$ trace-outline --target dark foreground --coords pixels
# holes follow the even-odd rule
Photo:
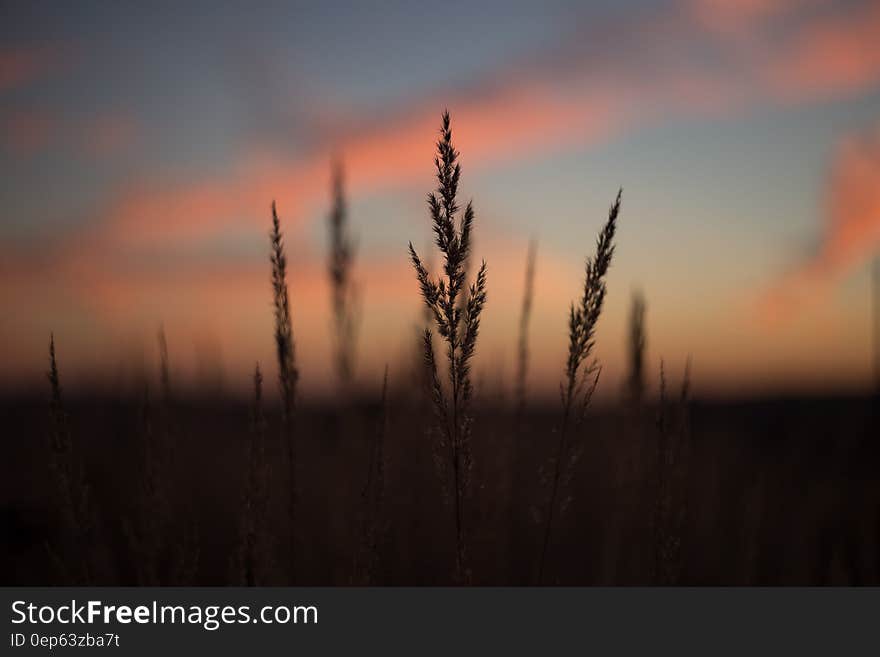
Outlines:
[[[247,524],[255,512],[248,491],[250,413],[246,403],[174,402],[166,406],[103,399],[71,400],[67,405],[72,443],[89,489],[88,516],[94,521],[83,540],[65,529],[56,471],[50,467],[48,404],[43,398],[2,402],[4,454],[0,483],[0,585],[73,584],[80,561],[88,559],[90,584],[321,584],[436,585],[453,583],[455,549],[453,510],[444,500],[427,426],[432,420],[429,408],[390,398],[386,431],[381,431],[379,403],[357,404],[348,409],[304,408],[298,414],[298,510],[291,542],[287,461],[280,444],[278,410],[266,409],[266,474],[258,478],[268,502],[261,522]],[[693,402],[685,409],[670,405],[658,426],[658,408],[595,409],[584,427],[581,453],[559,498],[570,499],[550,534],[544,584],[739,584],[743,585],[880,584],[880,433],[871,399],[813,399],[716,404]],[[473,484],[463,512],[473,584],[535,584],[546,516],[547,475],[557,438],[558,408],[527,409],[518,424],[509,410],[478,408],[473,432]],[[378,435],[383,437],[382,471],[370,466]],[[242,564],[246,545],[252,559]]]

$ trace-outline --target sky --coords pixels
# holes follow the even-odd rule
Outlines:
[[[653,382],[662,357],[674,382],[690,356],[697,395],[731,395],[867,390],[872,381],[871,264],[880,247],[880,2],[876,0],[669,0],[662,2],[607,2],[109,3],[3,2],[0,6],[0,341],[5,345],[0,388],[19,389],[42,384],[49,333],[54,332],[66,385],[118,384],[157,372],[156,332],[164,325],[175,379],[184,387],[220,381],[228,390],[245,390],[255,361],[274,373],[268,242],[271,201],[276,201],[288,244],[293,321],[304,396],[324,396],[334,390],[327,252],[332,161],[343,162],[351,225],[357,244],[354,273],[360,294],[357,380],[377,384],[387,362],[393,379],[405,383],[421,318],[417,284],[406,255],[408,241],[430,255],[430,225],[425,196],[434,187],[433,152],[442,111],[448,108],[463,170],[461,191],[476,207],[474,256],[488,262],[488,295],[475,364],[478,387],[503,390],[513,373],[528,241],[538,240],[529,386],[534,395],[554,395],[565,363],[567,307],[582,285],[583,265],[619,187],[624,189],[616,251],[596,340],[606,395],[617,394],[626,371],[626,327],[632,293],[642,289],[647,299],[647,357]]]

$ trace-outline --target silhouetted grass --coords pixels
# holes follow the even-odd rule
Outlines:
[[[590,360],[594,346],[594,336],[596,325],[602,310],[606,291],[605,279],[614,251],[614,238],[621,200],[622,190],[609,210],[608,219],[598,237],[594,256],[586,259],[584,289],[579,305],[571,304],[569,315],[569,345],[564,382],[560,384],[562,403],[562,417],[557,444],[552,462],[552,473],[538,571],[538,582],[543,583],[548,552],[551,540],[555,517],[560,511],[560,491],[566,482],[571,467],[570,424],[580,427],[598,382],[599,370],[598,365]],[[588,381],[595,374],[592,385]]]
[[[391,391],[386,365],[380,401],[352,398],[341,412],[337,404],[300,406],[285,243],[273,202],[270,255],[280,414],[264,401],[263,372],[255,368],[250,408],[200,392],[198,400],[186,399],[185,387],[173,385],[166,332],[159,328],[158,403],[152,403],[144,380],[140,399],[98,399],[89,416],[71,414],[86,430],[74,431],[63,398],[53,335],[49,347],[50,413],[42,400],[31,414],[24,402],[0,422],[14,437],[48,424],[49,457],[29,440],[9,440],[2,517],[7,530],[2,555],[7,581],[54,583],[48,564],[57,565],[58,583],[131,583],[156,585],[230,582],[241,585],[297,584],[462,584],[536,581],[568,584],[869,583],[880,581],[880,491],[875,474],[880,465],[874,400],[823,400],[712,404],[690,402],[690,361],[677,399],[669,399],[665,368],[661,362],[659,404],[645,394],[645,299],[634,294],[627,335],[629,373],[622,393],[628,403],[600,408],[591,417],[589,442],[580,439],[601,371],[595,356],[595,329],[603,310],[621,200],[619,192],[586,265],[582,297],[570,306],[567,354],[560,387],[562,411],[545,407],[528,393],[529,340],[535,273],[535,242],[529,246],[517,345],[513,404],[475,403],[471,371],[487,290],[485,261],[469,285],[467,273],[475,215],[472,205],[458,206],[459,165],[448,114],[443,114],[435,161],[438,187],[427,200],[442,273],[433,278],[410,242],[409,248],[429,326],[419,333],[421,369],[410,390]],[[340,167],[334,177],[329,263],[336,344],[334,366],[340,382],[350,382],[354,366],[355,308],[351,269],[353,257]],[[525,531],[516,524],[528,499],[544,505],[543,524]],[[429,447],[419,439],[432,434],[449,514],[430,476]],[[543,488],[532,463],[550,462]],[[481,494],[470,498],[472,468]],[[277,429],[280,441],[266,441]],[[576,460],[585,447],[590,458]]]
[[[332,194],[332,208],[328,217],[329,239],[328,269],[331,287],[331,303],[335,340],[335,363],[337,375],[342,385],[346,386],[352,381],[356,351],[357,323],[357,293],[352,276],[352,268],[354,253],[354,244],[349,232],[348,211],[344,191],[344,172],[341,162],[336,162],[333,171]]]
[[[632,296],[629,324],[628,346],[629,371],[626,394],[634,405],[638,405],[642,402],[645,388],[644,357],[646,346],[646,337],[645,320],[646,304],[644,296],[640,291],[635,291]]]
[[[86,481],[82,464],[75,458],[68,416],[64,407],[60,377],[56,357],[54,334],[50,336],[49,352],[50,366],[47,374],[51,391],[50,406],[49,463],[54,476],[62,519],[69,545],[57,547],[46,544],[66,583],[76,585],[90,585],[94,582],[95,566],[93,562],[96,519],[90,498],[90,487]]]
[[[439,426],[442,478],[450,477],[455,517],[456,558],[455,563],[456,581],[470,583],[471,574],[468,568],[463,508],[469,488],[472,465],[470,448],[471,418],[469,410],[473,389],[470,374],[470,366],[476,345],[482,309],[486,299],[486,262],[482,264],[464,302],[460,298],[466,290],[466,265],[470,251],[470,239],[474,216],[472,203],[468,202],[457,226],[455,217],[459,209],[457,197],[461,169],[457,161],[458,153],[453,146],[449,112],[443,112],[441,136],[437,143],[438,154],[435,160],[438,182],[438,190],[427,197],[436,244],[443,258],[443,275],[435,281],[430,276],[410,242],[409,251],[418,279],[423,300],[433,316],[436,328],[445,343],[450,389],[448,396],[440,382],[430,329],[426,329],[424,337],[425,362],[431,374],[432,397]]]
[[[279,220],[274,201],[272,207],[272,230],[270,236],[271,249],[270,260],[272,267],[272,284],[274,311],[274,332],[279,373],[279,386],[281,398],[282,420],[282,443],[286,451],[288,467],[288,520],[289,542],[289,569],[291,582],[295,582],[297,575],[296,567],[298,482],[297,475],[297,442],[295,432],[295,416],[296,388],[299,376],[295,359],[295,346],[291,320],[287,278],[287,263]]]
[[[690,359],[686,364],[679,399],[671,409],[667,396],[667,386],[664,363],[660,361],[660,395],[657,422],[657,466],[655,504],[653,523],[654,535],[654,583],[662,585],[674,585],[680,582],[682,567],[682,535],[686,511],[686,492],[683,484],[687,476],[689,449],[689,433],[688,410],[690,386]]]
[[[537,241],[533,238],[529,243],[525,272],[524,287],[519,325],[515,401],[517,418],[521,417],[526,404],[527,394],[527,379],[529,359],[528,331],[531,317],[534,290],[535,264],[537,248]]]
[[[265,585],[271,582],[272,570],[271,566],[272,560],[268,536],[267,514],[270,491],[270,470],[266,457],[265,434],[265,420],[263,411],[262,388],[263,376],[257,363],[253,377],[254,397],[251,415],[251,424],[247,445],[247,471],[241,516],[241,524],[237,554],[236,573],[240,585],[249,586]]]
[[[359,541],[356,551],[352,579],[353,583],[367,586],[376,584],[380,569],[382,548],[385,542],[388,525],[385,504],[385,472],[386,468],[385,445],[388,426],[388,367],[386,366],[383,378],[381,398],[376,420],[370,438],[366,484],[361,493],[362,502],[361,525]]]

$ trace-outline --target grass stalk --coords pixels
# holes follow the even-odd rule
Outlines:
[[[646,303],[644,295],[639,291],[635,291],[632,296],[629,322],[628,345],[629,374],[627,380],[627,389],[626,394],[629,402],[637,406],[641,403],[645,388],[644,357],[646,346],[646,336],[645,323]]]
[[[460,218],[456,220],[459,209],[457,198],[461,169],[457,161],[459,153],[454,149],[449,113],[444,111],[435,160],[438,183],[436,191],[427,196],[435,242],[443,259],[443,274],[435,280],[430,276],[410,241],[409,252],[419,282],[421,295],[432,316],[437,330],[446,347],[449,383],[448,393],[441,384],[434,354],[430,328],[425,331],[425,361],[431,375],[433,403],[440,430],[441,452],[447,454],[444,470],[451,480],[455,522],[455,578],[458,583],[467,584],[472,580],[468,566],[464,520],[464,505],[469,489],[470,470],[472,466],[469,443],[472,423],[469,406],[473,392],[470,370],[479,330],[481,313],[486,299],[486,264],[484,260],[468,291],[465,281],[474,216],[472,202],[467,204]]]
[[[354,243],[349,233],[348,210],[344,190],[344,171],[341,163],[336,163],[333,170],[332,183],[332,209],[328,217],[329,239],[328,269],[331,291],[331,302],[335,340],[335,363],[337,375],[341,384],[346,387],[353,379],[357,331],[357,291],[352,278],[352,266],[355,248]]]
[[[282,444],[287,456],[288,474],[288,515],[289,539],[290,580],[295,583],[297,574],[296,551],[297,512],[298,494],[296,438],[295,433],[295,414],[296,388],[299,377],[295,359],[295,346],[292,327],[287,280],[287,263],[284,241],[274,200],[272,206],[272,229],[270,235],[270,261],[272,269],[272,283],[274,314],[274,333],[278,366],[278,374],[282,413]]]
[[[686,490],[687,462],[689,454],[689,406],[691,362],[687,359],[679,397],[673,411],[668,400],[665,367],[662,359],[660,365],[660,395],[657,419],[657,469],[655,503],[653,523],[654,537],[654,560],[653,567],[655,583],[661,585],[675,585],[680,582],[682,567],[682,532],[686,511]]]
[[[265,419],[263,411],[262,391],[263,377],[258,363],[253,374],[254,394],[247,451],[247,471],[243,503],[241,534],[239,540],[238,560],[239,564],[238,573],[239,584],[246,586],[257,586],[266,584],[266,576],[268,572],[268,553],[265,542],[266,519],[269,490],[269,469],[265,452]]]
[[[375,424],[370,441],[367,476],[361,495],[363,510],[360,541],[356,552],[353,579],[353,583],[368,586],[376,584],[381,561],[381,550],[386,531],[385,512],[384,508],[386,463],[385,456],[385,443],[388,426],[388,368],[386,364],[383,380],[381,399]]]
[[[594,337],[596,325],[602,311],[606,290],[605,280],[615,248],[613,243],[622,196],[622,189],[610,208],[607,220],[597,239],[595,256],[586,259],[584,289],[579,305],[571,304],[569,314],[569,350],[564,372],[565,378],[560,387],[562,406],[562,419],[553,464],[553,473],[545,517],[538,571],[538,584],[544,582],[548,554],[555,520],[558,514],[560,491],[570,469],[569,458],[571,454],[569,431],[572,421],[580,425],[588,408],[597,384],[600,371],[597,364],[591,358],[595,344]],[[588,380],[594,376],[593,383],[589,385]]]
[[[517,357],[516,388],[516,406],[515,415],[518,425],[523,415],[525,408],[527,396],[527,378],[529,359],[528,331],[532,312],[537,244],[537,240],[533,239],[529,242],[525,273],[524,287],[519,326]]]
[[[50,432],[49,437],[50,457],[49,461],[55,480],[69,546],[60,552],[50,548],[50,552],[69,584],[78,585],[89,585],[94,583],[95,569],[91,561],[90,555],[94,549],[95,517],[91,504],[89,485],[86,481],[82,465],[75,458],[68,415],[64,407],[62,390],[56,356],[54,333],[50,337],[49,352],[50,366],[47,375],[50,386]]]

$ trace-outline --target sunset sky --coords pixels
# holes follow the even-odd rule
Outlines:
[[[355,275],[363,297],[357,379],[376,383],[387,361],[398,380],[405,377],[421,312],[416,281],[406,256],[409,240],[426,253],[431,233],[425,196],[434,186],[433,150],[442,111],[448,107],[463,168],[462,191],[477,209],[474,255],[489,263],[489,293],[476,362],[477,377],[488,386],[511,377],[528,240],[539,240],[530,386],[553,395],[565,361],[567,308],[582,284],[583,264],[619,186],[624,189],[617,250],[597,339],[605,395],[617,394],[624,371],[626,323],[632,290],[642,289],[647,297],[648,354],[653,379],[662,356],[676,379],[690,353],[698,395],[868,389],[872,374],[870,263],[880,247],[880,0],[675,0],[664,2],[411,2],[376,3],[3,3],[0,24],[0,341],[5,346],[0,384],[5,389],[42,384],[49,332],[54,330],[67,387],[98,381],[112,384],[156,368],[155,331],[164,323],[175,377],[182,385],[221,375],[228,390],[244,389],[255,360],[274,372],[268,257],[269,204],[275,199],[287,236],[293,316],[304,395],[322,395],[333,388],[326,256],[331,163],[338,156],[345,164],[350,218],[358,246]]]

